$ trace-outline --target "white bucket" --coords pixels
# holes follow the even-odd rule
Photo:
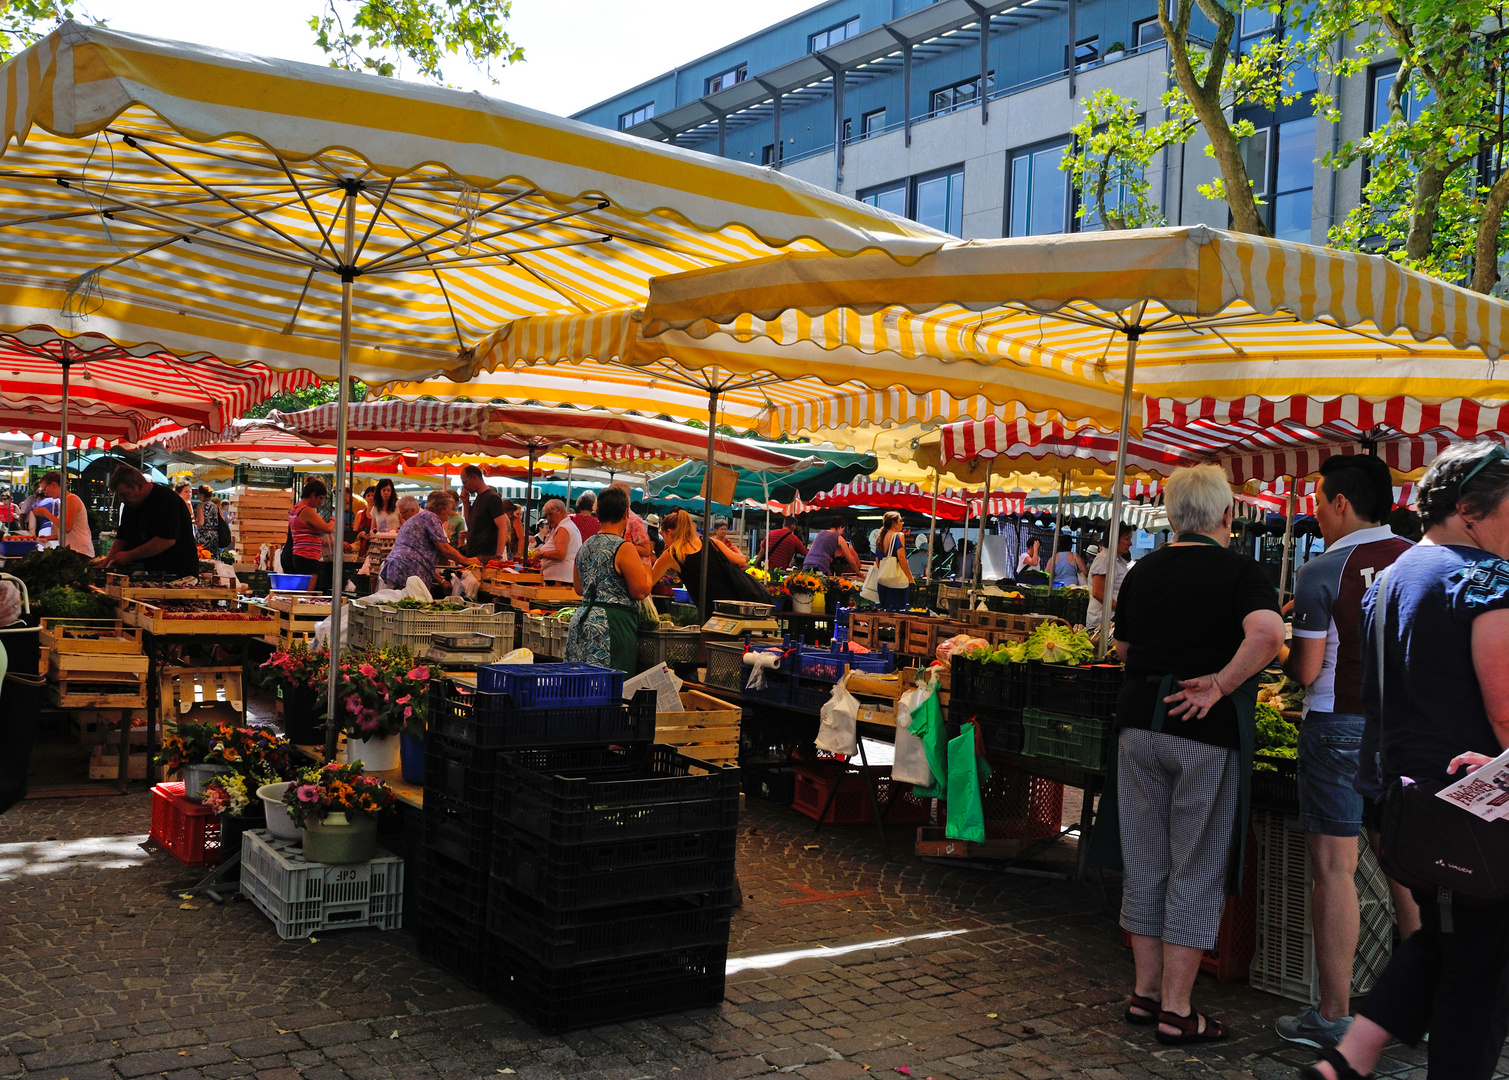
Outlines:
[[[301,839],[301,831],[294,823],[283,801],[283,797],[289,785],[287,781],[260,786],[256,793],[265,805],[268,831],[276,838],[293,841]]]
[[[400,769],[400,744],[397,734],[370,740],[364,740],[348,738],[346,760],[350,763],[361,762],[365,773],[378,773]]]

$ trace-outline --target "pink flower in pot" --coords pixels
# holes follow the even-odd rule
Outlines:
[[[410,680],[416,680],[422,681],[430,679],[430,672],[427,666],[416,666],[408,672],[405,677]]]

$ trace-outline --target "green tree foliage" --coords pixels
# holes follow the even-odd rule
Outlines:
[[[250,408],[244,414],[244,418],[263,418],[275,410],[285,412],[298,411],[338,402],[339,380],[331,380],[293,391],[281,393]],[[353,377],[349,390],[349,401],[354,403],[364,401],[367,393],[367,385]]]
[[[492,65],[498,61],[508,65],[523,59],[523,50],[513,42],[504,28],[511,9],[511,0],[325,0],[308,22],[316,44],[328,55],[331,66],[385,76],[401,76],[407,64],[422,79],[443,83],[442,62],[458,55],[493,79]],[[0,0],[0,62],[30,45],[66,19],[77,18],[93,21],[87,11],[75,8],[63,0]]]
[[[1073,130],[1075,140],[1061,167],[1069,172],[1081,195],[1082,217],[1092,205],[1109,228],[1129,228],[1163,221],[1142,177],[1155,156],[1168,147],[1183,143],[1199,127],[1207,134],[1206,153],[1217,161],[1221,175],[1198,189],[1208,198],[1227,202],[1236,231],[1269,235],[1242,153],[1241,140],[1254,132],[1252,122],[1232,120],[1233,111],[1253,106],[1271,111],[1298,98],[1293,71],[1306,52],[1292,35],[1265,37],[1239,54],[1234,46],[1241,14],[1245,9],[1268,10],[1267,2],[1221,4],[1218,0],[1174,0],[1159,7],[1158,18],[1165,36],[1174,86],[1162,98],[1163,121],[1148,127],[1142,123],[1142,102],[1104,90],[1087,99],[1085,116]],[[1207,46],[1190,39],[1190,22],[1196,7],[1215,25],[1215,37]]]
[[[511,0],[326,0],[320,13],[308,20],[317,44],[330,58],[331,66],[389,77],[400,74],[404,63],[412,63],[426,80],[444,82],[441,64],[448,56],[463,55],[468,63],[492,77],[492,62],[499,59],[508,65],[523,59],[523,48],[516,46],[503,27],[511,11]]]
[[[1504,215],[1509,202],[1509,177],[1502,165],[1506,136],[1504,98],[1509,58],[1505,0],[1317,0],[1294,13],[1306,25],[1308,50],[1315,67],[1340,77],[1365,76],[1368,66],[1390,52],[1401,62],[1387,99],[1388,117],[1364,138],[1346,143],[1323,161],[1336,170],[1367,161],[1368,177],[1361,205],[1331,232],[1331,242],[1340,247],[1381,252],[1409,266],[1489,294],[1500,284],[1500,263],[1505,254]],[[1335,100],[1317,94],[1317,112],[1336,123],[1340,118]]]

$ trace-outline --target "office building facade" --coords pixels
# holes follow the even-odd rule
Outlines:
[[[1058,168],[1086,98],[1105,86],[1142,103],[1147,123],[1157,123],[1170,76],[1154,0],[831,0],[575,114],[575,118],[639,136],[776,169],[969,239],[1057,233],[1098,227],[1093,216],[1081,217],[1069,175]],[[1360,138],[1379,115],[1396,65],[1381,63],[1333,88],[1344,120],[1337,125],[1315,119],[1310,98],[1316,79],[1306,70],[1297,74],[1298,100],[1275,113],[1249,111],[1258,133],[1243,143],[1248,165],[1275,236],[1319,243],[1360,199],[1362,167],[1336,173],[1318,161],[1343,140]],[[1146,174],[1153,198],[1170,224],[1228,225],[1228,208],[1198,191],[1219,173],[1199,131],[1187,143],[1160,156]],[[1246,11],[1239,29],[1242,45],[1285,30],[1274,15]],[[1191,34],[1209,33],[1197,14]]]

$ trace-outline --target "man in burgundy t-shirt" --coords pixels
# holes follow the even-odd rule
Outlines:
[[[1363,732],[1361,615],[1363,597],[1377,575],[1413,545],[1383,524],[1393,506],[1392,478],[1386,465],[1374,456],[1336,454],[1323,464],[1316,515],[1327,549],[1298,569],[1293,614],[1293,642],[1283,665],[1287,674],[1306,686],[1305,714],[1300,726],[1298,766],[1301,827],[1306,831],[1314,871],[1313,928],[1321,995],[1319,1003],[1278,1021],[1277,1032],[1287,1040],[1318,1048],[1333,1047],[1350,1024],[1350,992],[1354,954],[1359,932],[1359,905],[1354,881],[1365,802],[1355,788]]]

